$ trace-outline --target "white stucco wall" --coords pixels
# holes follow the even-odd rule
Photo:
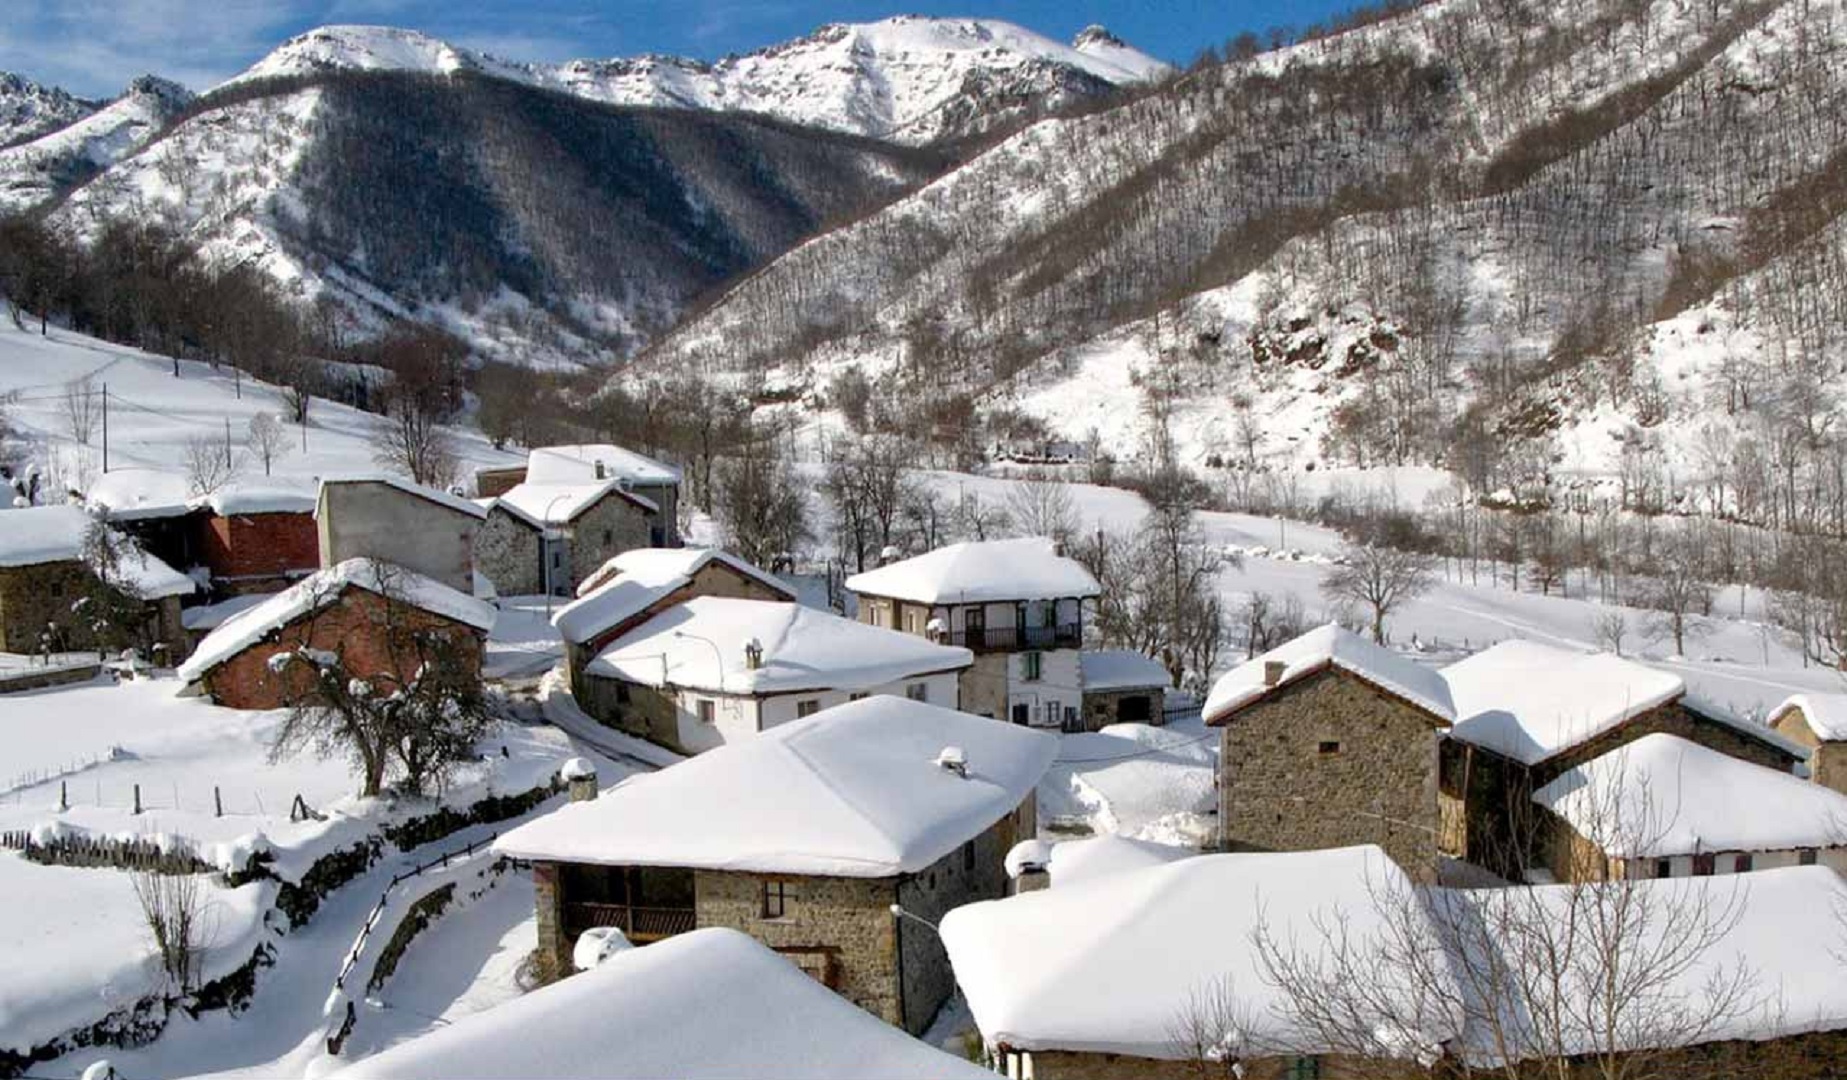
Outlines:
[[[759,731],[797,719],[800,702],[816,699],[823,710],[850,701],[856,693],[905,696],[911,683],[924,683],[927,702],[946,708],[959,708],[959,681],[957,672],[943,672],[909,678],[875,686],[863,691],[833,690],[769,696],[761,699],[686,689],[678,691],[680,743],[691,751],[698,752],[753,736]],[[715,722],[708,724],[698,719],[698,701],[711,699],[715,704]]]

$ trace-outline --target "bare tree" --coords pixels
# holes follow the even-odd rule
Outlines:
[[[93,379],[87,376],[64,383],[62,394],[62,407],[63,415],[72,438],[81,445],[88,446],[98,427],[104,406],[100,390]]]
[[[453,439],[443,423],[456,410],[463,350],[459,343],[437,332],[424,330],[400,334],[378,345],[378,360],[393,372],[383,392],[384,415],[372,436],[373,458],[380,466],[405,474],[416,483],[443,489],[455,483],[460,466]]]
[[[274,416],[267,412],[258,412],[249,422],[245,444],[250,453],[261,461],[266,476],[270,475],[274,461],[287,455],[289,447],[288,436]]]
[[[158,872],[137,870],[130,873],[130,883],[163,973],[173,991],[183,994],[196,988],[203,953],[208,944],[206,922],[207,909],[204,876],[197,874],[163,874]]]
[[[451,769],[473,757],[475,744],[491,722],[476,665],[470,662],[461,644],[431,624],[406,599],[400,569],[377,561],[369,565],[382,600],[382,621],[374,625],[379,650],[349,656],[349,643],[342,638],[332,649],[317,646],[313,618],[268,658],[268,668],[284,681],[289,711],[269,750],[273,761],[307,749],[324,756],[348,755],[359,769],[361,797],[379,795],[394,764],[404,789],[418,794],[444,782]],[[346,583],[332,579],[321,586],[331,594],[317,599],[329,604]]]
[[[1067,482],[1055,477],[1043,476],[1030,476],[1012,484],[1007,493],[1005,505],[1015,529],[1024,535],[1049,537],[1062,543],[1070,541],[1079,528],[1078,513]]]
[[[1614,653],[1618,657],[1622,656],[1624,644],[1631,632],[1627,614],[1620,609],[1611,608],[1600,612],[1592,617],[1591,626],[1594,640],[1598,647]]]
[[[1435,583],[1434,565],[1430,556],[1369,541],[1349,541],[1341,546],[1335,562],[1321,581],[1321,591],[1329,600],[1363,606],[1370,614],[1370,630],[1374,641],[1384,644],[1387,618],[1405,603],[1428,591]]]
[[[722,524],[728,546],[747,561],[772,568],[788,562],[811,535],[803,489],[786,446],[772,434],[754,430],[745,436],[737,456],[719,463],[714,480],[714,508]]]
[[[1710,610],[1712,589],[1705,579],[1707,556],[1702,538],[1689,528],[1671,533],[1661,545],[1658,558],[1639,590],[1639,601],[1655,612],[1646,629],[1658,641],[1671,641],[1675,655],[1684,655],[1687,639],[1698,636],[1704,629],[1695,617]]]
[[[1298,636],[1308,629],[1305,610],[1299,597],[1292,593],[1285,593],[1279,599],[1267,593],[1259,591],[1251,594],[1241,609],[1239,620],[1243,624],[1246,634],[1246,659],[1252,658]]]
[[[188,438],[184,458],[189,491],[195,496],[211,494],[228,484],[239,473],[239,464],[226,441],[203,435]]]

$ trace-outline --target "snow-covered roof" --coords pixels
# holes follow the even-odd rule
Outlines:
[[[591,969],[503,1004],[465,1017],[333,1073],[339,1080],[429,1080],[436,1077],[468,1077],[480,1080],[658,1080],[723,1080],[770,1075],[798,1080],[908,1080],[993,1080],[993,1074],[915,1039],[862,1010],[743,933],[726,928],[707,928],[615,954]]]
[[[1227,986],[1250,1027],[1242,1051],[1249,1055],[1328,1052],[1337,1048],[1318,1046],[1315,1032],[1292,1021],[1284,994],[1266,977],[1251,935],[1263,924],[1277,940],[1311,942],[1319,935],[1316,921],[1341,915],[1357,949],[1383,921],[1372,889],[1410,894],[1410,881],[1378,847],[1366,846],[1295,853],[1212,854],[1060,885],[1045,890],[958,907],[943,918],[940,930],[959,984],[986,1041],[1019,1049],[1123,1054],[1163,1060],[1184,1060],[1196,1052],[1182,1044],[1176,1028],[1196,999]],[[1460,1032],[1460,1019],[1432,1014],[1427,1025],[1428,1042],[1437,1043]]]
[[[366,558],[354,558],[317,572],[255,606],[225,620],[203,640],[177,672],[182,679],[190,683],[287,624],[334,602],[348,586],[383,595],[387,592],[411,606],[487,631],[492,629],[497,614],[492,605],[479,601],[432,579],[398,567]]]
[[[1141,653],[1130,650],[1105,650],[1080,653],[1081,685],[1085,691],[1103,691],[1157,687],[1167,687],[1171,681],[1170,675],[1160,662]]]
[[[589,802],[573,803],[507,833],[494,846],[511,857],[557,861],[871,878],[921,871],[991,826],[1030,796],[1059,748],[1051,735],[908,699],[881,695],[839,705],[735,743],[726,744],[657,773],[637,775]],[[965,751],[966,777],[937,763],[938,754],[952,745]]]
[[[253,593],[230,597],[220,602],[185,608],[181,614],[182,628],[188,631],[207,631],[215,629],[230,619],[271,599],[275,594]]]
[[[700,596],[669,606],[613,641],[586,666],[587,673],[652,686],[672,685],[734,695],[764,695],[816,689],[866,690],[912,676],[968,667],[974,655],[966,648],[941,645],[916,636],[869,625],[794,603]],[[747,666],[746,644],[754,640],[762,645],[761,665],[754,669]]]
[[[1062,841],[1052,846],[1048,866],[1053,887],[1069,887],[1100,878],[1167,864],[1199,855],[1198,851],[1153,841],[1112,834]]]
[[[1442,675],[1455,702],[1457,721],[1450,735],[1527,764],[1534,764],[1684,695],[1685,683],[1676,675],[1606,653],[1585,653],[1514,638],[1443,668]]]
[[[449,492],[419,484],[401,476],[384,472],[347,474],[327,477],[321,481],[321,486],[345,484],[381,483],[476,519],[484,519],[488,510],[474,501]]]
[[[218,516],[232,516],[277,513],[312,514],[316,503],[316,493],[307,489],[263,484],[234,484],[213,493],[193,498],[187,505],[195,509],[205,509]]]
[[[922,604],[980,603],[997,601],[1096,597],[1102,591],[1096,579],[1078,561],[1057,553],[1055,542],[1046,537],[957,543],[846,578],[845,587],[858,594],[892,598]]]
[[[82,560],[84,537],[96,520],[83,509],[69,504],[0,510],[0,566],[13,567]],[[192,593],[197,587],[193,580],[154,556],[138,550],[122,560],[119,570],[123,583],[131,587],[142,599],[156,599]]]
[[[1768,723],[1774,725],[1792,711],[1798,710],[1815,737],[1822,741],[1847,741],[1847,693],[1811,693],[1795,694],[1780,704],[1768,717]]]
[[[583,642],[642,613],[678,589],[690,584],[700,571],[715,561],[793,601],[797,594],[784,583],[751,564],[715,548],[645,548],[628,551],[611,558],[580,585],[577,600],[557,611],[552,620],[566,641]]]
[[[583,483],[597,481],[596,468],[599,463],[603,465],[606,479],[619,479],[643,486],[676,485],[682,481],[680,470],[657,460],[613,444],[579,444],[534,448],[528,455],[526,482],[536,484]]]
[[[1632,1005],[1613,1031],[1592,1027],[1597,1010],[1578,1006],[1598,1000],[1600,989],[1591,983],[1610,971],[1607,962],[1569,954],[1555,964],[1562,981],[1557,992],[1541,990],[1541,1001],[1570,1002],[1571,1006],[1537,1015],[1513,994],[1497,995],[1508,1012],[1494,1025],[1472,1016],[1457,1047],[1468,1064],[1491,1068],[1500,1061],[1497,1036],[1515,1045],[1559,1047],[1565,1054],[1661,1048],[1663,1033],[1686,1029],[1672,1019],[1656,1026],[1645,1015],[1653,1002],[1666,1010],[1700,1010],[1715,999],[1713,987],[1731,985],[1741,967],[1757,979],[1734,1009],[1699,1027],[1699,1042],[1752,1041],[1841,1028],[1847,1021],[1847,980],[1841,979],[1838,953],[1817,937],[1817,919],[1829,926],[1832,913],[1847,909],[1847,885],[1835,871],[1814,865],[1761,871],[1750,874],[1643,880],[1620,884],[1621,896],[1600,902],[1582,886],[1552,885],[1529,889],[1435,890],[1434,901],[1466,904],[1479,910],[1445,917],[1494,926],[1509,912],[1516,926],[1548,917],[1557,926],[1569,926],[1571,905],[1578,905],[1576,938],[1554,935],[1549,940],[1596,951],[1604,937],[1587,926],[1591,918],[1611,916],[1615,903],[1627,904],[1622,950],[1627,958],[1662,956],[1665,962],[1641,961],[1660,981],[1623,991]],[[1469,959],[1472,971],[1517,970],[1534,949],[1509,935],[1469,934],[1468,945],[1497,948],[1500,954]],[[1717,938],[1691,953],[1680,943],[1663,940],[1665,935],[1686,935],[1694,925],[1717,930]],[[1534,1032],[1534,1026],[1555,1019],[1563,1025],[1559,1031]]]
[[[658,513],[659,507],[652,501],[623,489],[620,481],[612,479],[600,482],[548,484],[524,483],[516,485],[493,500],[489,505],[498,504],[526,523],[536,528],[565,525],[596,505],[606,496],[612,493],[650,513]]]
[[[180,516],[190,512],[193,495],[183,474],[172,470],[130,466],[115,468],[96,477],[89,485],[83,497],[90,506],[104,509],[109,520],[124,521]]]
[[[1613,857],[1652,858],[1720,851],[1770,851],[1847,845],[1847,795],[1786,773],[1735,758],[1673,735],[1655,732],[1569,770],[1537,790],[1532,796]]]
[[[1207,724],[1222,724],[1233,714],[1271,692],[1331,666],[1343,670],[1448,722],[1457,716],[1450,689],[1441,674],[1334,624],[1329,624],[1306,633],[1232,669],[1215,682],[1202,711]],[[1274,687],[1265,684],[1266,666],[1273,661],[1286,665]]]

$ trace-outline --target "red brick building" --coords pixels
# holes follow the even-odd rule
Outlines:
[[[198,552],[211,574],[214,591],[225,596],[280,590],[319,568],[319,541],[312,497],[304,494],[270,495],[253,493],[249,496],[208,497],[198,505]]]
[[[204,639],[178,674],[188,682],[199,683],[218,704],[239,709],[285,708],[303,675],[296,669],[271,667],[272,656],[305,647],[337,655],[348,672],[363,679],[386,675],[406,681],[435,649],[443,646],[460,657],[472,675],[479,672],[487,634],[496,618],[493,607],[422,576],[371,560],[354,559],[315,574],[221,625]]]

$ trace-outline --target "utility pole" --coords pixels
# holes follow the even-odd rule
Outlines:
[[[228,471],[232,466],[231,430],[229,417],[224,417],[225,431],[225,464]]]
[[[108,392],[106,382],[101,386],[102,398],[102,471],[106,474],[109,470],[108,439]]]

